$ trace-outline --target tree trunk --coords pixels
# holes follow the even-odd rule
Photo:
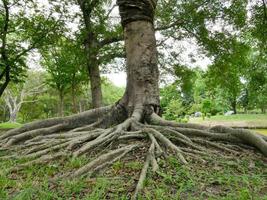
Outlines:
[[[72,101],[73,113],[77,113],[77,101],[75,92],[75,88],[76,87],[72,86],[71,95],[72,97]]]
[[[16,103],[14,100],[13,107],[10,107],[9,110],[9,122],[15,123],[16,121],[17,123],[17,117],[20,110],[21,106],[20,104],[16,105],[15,103]]]
[[[78,3],[83,14],[83,18],[86,30],[86,34],[87,36],[84,41],[86,57],[87,61],[87,67],[89,75],[91,88],[92,104],[93,108],[98,108],[102,106],[102,97],[101,80],[99,66],[97,58],[98,50],[99,46],[98,45],[97,36],[93,31],[91,15],[93,10],[97,5],[98,3],[97,1],[91,2],[86,0],[82,1],[83,0],[78,0]]]
[[[119,0],[118,3],[120,7],[120,12],[122,19],[122,24],[124,28],[124,34],[127,63],[127,84],[125,93],[121,101],[121,103],[131,109],[143,106],[153,108],[154,112],[158,113],[160,104],[159,95],[159,88],[158,84],[159,76],[159,72],[157,64],[157,55],[155,33],[153,22],[154,10],[156,5],[153,1],[153,9],[151,6],[151,1],[145,1],[144,5],[141,1],[127,1]],[[136,7],[132,7],[132,5],[136,5]]]
[[[14,111],[10,113],[9,123],[10,122],[15,123],[17,120],[17,113],[14,109]]]
[[[92,101],[92,107],[94,108],[98,108],[102,106],[102,97],[101,80],[99,66],[98,67],[97,63],[91,60],[90,64],[88,64],[88,69],[90,80],[91,91]]]
[[[97,53],[98,51],[97,46],[97,42],[95,39],[95,35],[92,33],[91,33],[87,35],[89,36],[85,42],[85,46],[87,62],[87,67],[89,75],[90,80],[91,92],[92,100],[92,104],[93,108],[98,108],[102,106],[102,97],[101,80],[99,67],[97,57]]]
[[[233,109],[234,114],[238,114],[237,113],[236,105],[237,106],[236,100],[233,100],[231,103],[232,111]]]
[[[11,80],[10,75],[10,67],[7,63],[6,66],[4,70],[1,75],[1,77],[0,81],[4,75],[5,77],[5,82],[1,85],[0,90],[0,97],[2,96],[7,87]],[[8,62],[6,57],[5,60],[3,54],[2,56],[5,64],[6,63]]]
[[[59,111],[59,116],[62,117],[64,116],[64,96],[63,92],[59,92],[59,106],[58,113]]]
[[[0,82],[5,75],[5,81],[2,85],[1,83],[0,92],[0,97],[2,96],[4,92],[11,80],[10,73],[11,67],[9,63],[9,60],[6,47],[7,45],[7,37],[9,26],[9,24],[10,18],[8,1],[2,1],[5,12],[4,22],[5,23],[1,24],[2,29],[1,32],[1,47],[0,51],[1,57],[1,65],[4,64],[4,70],[1,72],[0,77]]]

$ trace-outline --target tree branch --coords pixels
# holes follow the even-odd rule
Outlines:
[[[111,13],[117,5],[118,4],[114,4],[110,10],[109,8],[109,12],[108,10],[106,17],[105,15],[105,19],[108,19]]]
[[[6,66],[0,75],[0,80],[3,78],[6,72]]]
[[[123,41],[124,37],[123,39],[123,35],[117,35],[119,36],[109,37],[108,37],[100,41],[99,44],[100,48],[106,45],[108,45],[115,42]]]
[[[262,0],[263,4],[264,14],[264,20],[265,18],[264,22],[267,23],[267,16],[266,5],[265,0]]]
[[[9,24],[9,11],[8,4],[6,0],[2,0],[4,6],[5,12],[4,26],[3,27],[1,40],[2,40],[1,52],[2,58],[4,62],[5,65],[7,65],[8,61],[6,50],[6,40]]]
[[[160,26],[155,28],[155,31],[159,31],[166,30],[172,28],[174,28],[176,26],[182,25],[184,22],[180,20],[178,20],[170,24],[164,26]]]
[[[10,81],[10,66],[8,66],[10,65],[6,66],[6,71],[5,76],[6,74],[6,79],[3,85],[1,86],[0,91],[0,98],[8,85]]]

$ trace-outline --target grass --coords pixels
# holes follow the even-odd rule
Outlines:
[[[205,118],[205,120],[204,120],[201,118],[194,118],[191,120],[196,122],[207,121],[252,121],[256,122],[259,121],[263,121],[267,123],[267,114],[235,114],[237,115],[232,115],[228,116],[220,115],[212,116],[209,118]]]
[[[259,133],[267,136],[267,129],[255,129],[255,131]]]
[[[6,122],[4,123],[0,123],[0,129],[7,129],[18,128],[22,126],[22,125],[18,123],[14,123]]]
[[[189,166],[182,166],[173,155],[164,160],[159,160],[160,170],[157,174],[149,173],[145,183],[145,188],[142,196],[138,199],[154,199],[158,200],[171,199],[223,199],[227,200],[236,199],[267,199],[267,167],[266,160],[258,154],[247,153],[237,159],[228,159],[230,158],[220,159],[215,156],[205,164],[191,161]],[[142,168],[143,160],[129,159],[116,162],[113,166],[102,175],[97,178],[89,179],[66,180],[54,182],[47,181],[56,174],[69,171],[77,168],[88,162],[88,158],[83,157],[74,159],[70,158],[66,161],[61,160],[55,161],[47,165],[33,165],[21,171],[11,174],[6,170],[23,162],[23,160],[5,159],[0,161],[0,199],[30,200],[37,199],[43,200],[76,199],[91,200],[106,199],[123,200],[129,199],[130,195],[134,190],[140,172]],[[8,152],[0,152],[0,154],[8,154]]]
[[[244,127],[252,129],[256,129],[256,131],[262,134],[263,134],[267,135],[267,114],[235,114],[237,115],[225,116],[221,115],[213,116],[209,117],[211,118],[205,118],[204,121],[201,117],[199,118],[192,118],[188,121],[192,123],[197,123],[207,125],[207,126],[222,125],[233,127]],[[257,127],[261,127],[262,128],[257,130]],[[262,129],[264,127],[266,129]]]

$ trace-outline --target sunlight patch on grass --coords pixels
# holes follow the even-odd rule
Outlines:
[[[267,129],[256,129],[255,131],[259,133],[267,136]]]
[[[0,123],[0,129],[7,129],[18,128],[22,126],[22,124],[18,123],[14,123],[6,122],[4,123]]]

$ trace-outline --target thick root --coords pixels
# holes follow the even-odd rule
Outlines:
[[[156,137],[154,138],[156,138],[167,147],[175,151],[176,152],[178,157],[183,164],[187,164],[187,162],[183,155],[182,156],[182,152],[181,149],[172,143],[169,139],[164,136],[159,132],[154,129],[149,128],[145,129],[146,132],[151,133]]]
[[[11,169],[10,168],[10,173],[16,172],[21,170],[27,167],[29,167],[35,164],[44,164],[49,162],[60,158],[65,156],[66,158],[67,154],[65,153],[59,152],[61,153],[59,153],[52,155],[46,155],[42,156],[39,158],[28,162],[20,165]]]
[[[147,155],[144,165],[140,174],[140,176],[136,187],[133,195],[132,198],[134,200],[138,199],[138,196],[140,192],[143,188],[144,182],[147,175],[148,169],[151,162],[152,164],[153,160],[153,153],[155,149],[155,145],[154,142],[152,142]]]
[[[23,127],[11,130],[4,134],[0,136],[0,140],[23,133],[33,130],[50,127],[60,124],[67,124],[69,128],[70,129],[71,129],[94,123],[100,119],[106,114],[110,111],[111,111],[113,107],[111,106],[107,106],[105,107],[99,108],[83,112],[84,113],[77,114],[62,118],[55,118],[44,120],[34,122],[24,125]]]
[[[95,170],[96,167],[102,166],[108,162],[111,164],[112,163],[116,161],[118,157],[121,158],[121,155],[125,155],[127,153],[140,146],[139,144],[133,144],[135,145],[130,145],[114,150],[102,155],[89,163],[76,171],[72,176],[71,174],[71,178],[74,178],[79,177],[83,175],[91,170]]]
[[[247,144],[251,146],[253,146],[260,150],[263,154],[263,155],[267,156],[267,142],[265,141],[265,137],[248,130],[240,129],[235,129],[223,126],[215,126],[209,129],[205,126],[193,124],[181,124],[174,122],[164,120],[154,113],[154,114],[151,115],[150,120],[152,124],[164,126],[168,126],[175,127],[175,130],[184,134],[187,135],[203,137],[210,137],[214,140],[224,141]]]
[[[30,131],[25,132],[10,138],[11,139],[7,142],[6,147],[11,146],[14,144],[18,143],[25,140],[30,139],[34,137],[42,135],[46,135],[54,133],[65,129],[66,127],[67,129],[67,125],[63,124],[59,124],[48,128],[43,128]]]

